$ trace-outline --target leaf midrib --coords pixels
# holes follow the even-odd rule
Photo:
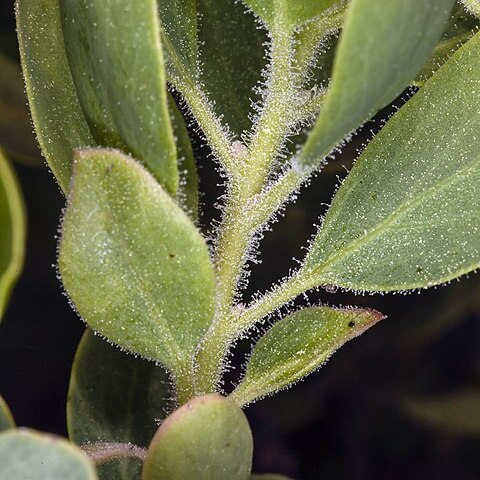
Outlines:
[[[360,237],[345,247],[327,257],[324,262],[314,269],[309,277],[322,274],[331,273],[327,270],[340,259],[347,257],[356,250],[382,234],[396,221],[403,216],[420,203],[426,199],[433,196],[454,183],[465,178],[469,174],[470,170],[475,168],[480,161],[480,156],[479,156],[459,171],[458,171],[440,181],[411,200],[406,202],[393,212],[368,233]]]

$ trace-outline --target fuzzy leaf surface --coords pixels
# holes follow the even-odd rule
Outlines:
[[[161,362],[177,376],[190,372],[193,352],[211,321],[213,313],[214,275],[205,241],[188,217],[155,180],[139,163],[117,151],[97,149],[76,151],[73,185],[64,219],[59,250],[59,267],[63,282],[78,311],[91,327],[113,342],[130,351]]]
[[[338,191],[305,260],[302,275],[310,285],[331,284],[353,289],[373,291],[403,290],[426,287],[445,282],[478,268],[480,264],[480,134],[480,117],[478,110],[480,99],[480,33],[476,35],[455,53],[450,60],[433,75],[413,98],[397,112],[367,147]]]
[[[157,12],[156,0],[144,0],[140,9],[132,0],[60,0],[66,50],[79,100],[93,135],[99,145],[117,148],[134,156],[142,162],[169,193],[175,194],[178,187],[178,173],[173,135],[168,112],[165,72],[159,31],[160,27]]]
[[[170,118],[174,134],[177,154],[177,158],[179,173],[179,187],[177,193],[177,201],[188,214],[195,223],[198,219],[199,213],[199,180],[194,156],[192,146],[184,119],[172,96],[169,94],[169,106]]]
[[[25,479],[32,480],[97,480],[97,476],[93,465],[82,451],[61,438],[24,429],[18,430],[9,430],[0,434],[0,480],[21,480]]]
[[[0,321],[3,315],[10,297],[11,291],[22,269],[24,260],[26,235],[25,214],[25,209],[22,196],[19,185],[13,170],[0,149]]]
[[[169,379],[165,371],[159,366],[128,354],[109,344],[88,329],[84,334],[77,350],[72,368],[67,406],[67,419],[69,438],[77,444],[101,442],[111,442],[130,443],[142,447],[147,447],[157,430],[157,422],[165,416],[171,396]],[[137,459],[128,458],[117,460],[97,467],[100,479],[132,480],[141,478],[142,463]]]
[[[380,320],[384,318],[382,314],[373,310],[353,309],[341,309],[326,307],[313,307],[300,310],[277,322],[258,342],[254,348],[246,370],[244,378],[234,391],[231,396],[238,404],[243,405],[250,403],[255,400],[283,389],[296,382],[321,367],[335,351],[348,341],[361,334]]]
[[[321,112],[309,137],[299,160],[303,165],[316,165],[323,158],[347,135],[358,127],[380,109],[395,99],[415,76],[430,56],[444,29],[450,11],[454,0],[381,0],[352,0],[347,13],[344,26],[336,52],[331,83]]]
[[[158,0],[158,7],[160,20],[162,44],[165,55],[166,65],[166,70],[171,80],[175,79],[190,82],[194,82],[198,75],[197,16],[197,0]]]
[[[477,0],[461,0],[469,12],[470,12],[478,18],[480,18],[480,2]]]
[[[341,2],[338,0],[303,0],[299,1],[285,0],[244,0],[260,18],[268,25],[272,25],[276,18],[281,18],[285,25],[285,29],[292,29],[305,23],[319,16],[328,9]]]
[[[0,432],[5,430],[10,429],[15,427],[15,422],[13,418],[12,414],[7,404],[4,399],[0,395]]]
[[[16,0],[16,11],[17,32],[22,66],[31,113],[37,136],[42,152],[63,191],[68,191],[72,167],[72,149],[79,147],[92,146],[96,144],[86,120],[78,99],[65,50],[58,0]]]
[[[183,480],[187,479],[206,480],[249,480],[252,462],[253,442],[248,422],[242,410],[230,400],[217,394],[194,398],[167,418],[157,432],[150,446],[144,466],[143,480]]]

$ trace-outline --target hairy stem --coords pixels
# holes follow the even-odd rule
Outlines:
[[[232,153],[230,141],[227,133],[224,129],[219,119],[213,111],[204,93],[197,87],[193,87],[187,83],[177,83],[175,86],[180,92],[187,103],[193,115],[201,127],[207,141],[211,147],[214,154],[223,168],[225,169],[226,173],[231,175],[235,167],[235,158]]]
[[[245,158],[237,158],[231,167],[234,174],[231,179],[228,199],[217,242],[215,261],[217,284],[216,313],[214,321],[197,354],[196,361],[196,394],[205,394],[215,391],[220,378],[224,358],[232,342],[257,321],[306,290],[305,285],[298,279],[293,278],[257,301],[244,313],[235,303],[238,285],[254,235],[289,198],[313,170],[292,167],[273,185],[267,189],[267,181],[273,164],[286,138],[295,124],[317,114],[323,102],[324,92],[315,93],[301,105],[292,105],[308,73],[309,62],[314,55],[320,38],[324,38],[328,29],[334,29],[339,21],[326,22],[321,28],[310,31],[312,39],[306,51],[295,52],[293,46],[293,32],[285,32],[281,20],[272,27],[272,62],[268,93]]]
[[[290,101],[294,87],[291,74],[292,54],[292,46],[291,35],[278,28],[272,30],[272,61],[269,92],[246,157],[238,159],[235,169],[236,174],[231,184],[225,212],[218,238],[215,259],[217,283],[216,314],[214,322],[203,343],[197,357],[197,390],[201,393],[208,393],[214,391],[219,379],[223,359],[230,343],[237,337],[238,329],[232,311],[239,281],[253,235],[258,226],[250,213],[267,180],[270,169],[290,127],[291,108]]]

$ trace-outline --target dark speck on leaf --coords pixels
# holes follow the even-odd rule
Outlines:
[[[355,322],[353,320],[348,323],[348,327],[353,328],[355,326]]]
[[[173,259],[174,257],[175,259],[175,254],[173,253],[169,253],[169,257]]]

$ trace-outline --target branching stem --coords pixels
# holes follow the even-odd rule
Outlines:
[[[267,96],[246,155],[242,157],[232,158],[232,151],[221,153],[231,172],[227,203],[217,242],[214,260],[217,282],[216,312],[214,321],[196,355],[196,394],[207,394],[216,390],[222,370],[223,361],[231,343],[256,322],[305,290],[304,285],[294,278],[273,290],[253,304],[248,310],[243,311],[241,305],[235,305],[238,286],[251,244],[254,235],[288,199],[310,174],[311,170],[298,171],[291,167],[274,185],[268,187],[267,183],[272,166],[286,138],[294,125],[318,113],[323,101],[323,92],[315,93],[301,105],[294,104],[308,71],[308,56],[314,55],[314,48],[303,54],[300,66],[294,49],[293,32],[284,31],[281,18],[271,29],[272,45],[271,56],[272,60]],[[195,115],[196,109],[203,113],[194,103],[195,98],[186,99]],[[216,133],[206,132],[207,136],[216,138]],[[315,30],[316,42],[320,34]],[[197,116],[201,125],[203,120]]]

